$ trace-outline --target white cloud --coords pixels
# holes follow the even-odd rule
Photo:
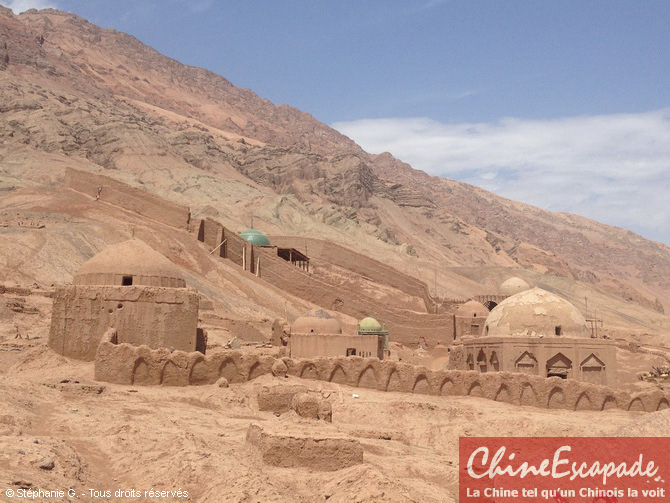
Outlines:
[[[630,229],[648,237],[670,244],[670,206],[667,202],[670,185],[670,108],[646,113],[575,117],[551,120],[531,120],[507,118],[491,123],[447,124],[426,118],[367,119],[333,124],[334,128],[353,139],[369,152],[378,153],[387,151],[416,168],[432,174],[468,182],[507,197],[551,210],[575,213],[606,223]]]
[[[58,8],[54,2],[49,0],[3,0],[3,4],[10,9],[16,14],[32,9]]]

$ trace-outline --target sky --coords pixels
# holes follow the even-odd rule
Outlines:
[[[291,104],[335,128],[372,153],[390,152],[396,157],[427,173],[471,183],[500,195],[554,211],[570,212],[627,229],[670,245],[670,150],[670,0],[615,0],[291,0],[0,0],[16,12],[30,8],[54,7],[77,14],[98,25],[127,32],[166,55],[188,64],[207,68],[277,104]]]

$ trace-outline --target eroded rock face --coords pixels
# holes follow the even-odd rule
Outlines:
[[[363,448],[360,442],[332,431],[332,434],[287,432],[283,429],[281,433],[272,427],[263,427],[253,424],[248,429],[246,438],[247,442],[258,450],[264,462],[273,466],[290,468],[297,467],[305,467],[316,470],[325,471],[334,471],[363,463]]]

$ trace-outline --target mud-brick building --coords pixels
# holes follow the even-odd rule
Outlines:
[[[539,288],[533,288],[509,297],[492,310],[486,319],[482,337],[464,337],[462,347],[463,357],[453,360],[463,363],[465,369],[483,372],[500,371],[518,372],[540,376],[571,379],[610,386],[615,385],[616,365],[615,347],[610,340],[592,338],[591,333],[583,316],[571,303],[554,294]]]
[[[363,332],[358,334],[352,335],[342,333],[342,328],[340,322],[323,309],[317,309],[297,318],[291,326],[290,343],[290,351],[291,357],[298,358],[353,356],[384,358],[384,344],[387,336],[380,325],[378,330],[368,333]]]
[[[142,241],[135,239],[110,246],[83,264],[74,277],[73,285],[61,286],[55,290],[49,342],[49,346],[55,351],[68,357],[90,361],[95,359],[96,351],[102,336],[110,327],[116,329],[118,343],[128,343],[135,346],[146,345],[153,349],[163,348],[186,351],[206,351],[202,344],[197,342],[198,304],[198,294],[195,289],[187,288],[185,280],[175,265],[162,255]]]
[[[454,340],[458,340],[465,336],[480,336],[483,331],[485,322],[489,312],[488,308],[481,303],[475,300],[471,300],[458,306],[453,316],[453,328]]]

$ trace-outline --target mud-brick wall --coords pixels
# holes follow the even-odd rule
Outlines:
[[[225,257],[242,267],[243,263],[242,256],[246,253],[246,269],[251,272],[255,272],[256,260],[260,256],[260,277],[279,288],[299,298],[306,300],[324,308],[341,312],[359,319],[372,315],[379,318],[381,322],[385,323],[390,332],[390,339],[411,346],[425,344],[431,347],[438,343],[449,344],[453,339],[453,318],[451,314],[432,315],[392,309],[385,304],[356,290],[326,282],[313,274],[308,273],[277,256],[276,248],[256,247],[247,242],[215,220],[208,218],[200,221],[198,239],[203,242],[211,249],[217,246],[222,240],[226,238],[226,253]]]
[[[255,255],[253,245],[240,237],[235,233],[231,231],[215,220],[210,218],[207,218],[200,221],[198,235],[198,240],[204,243],[210,250],[214,250],[218,246],[225,240],[225,242],[214,254],[220,257],[226,258],[230,260],[241,267],[245,266],[243,258],[246,253],[246,269],[255,273]]]
[[[325,381],[351,386],[385,391],[450,396],[471,396],[520,405],[557,409],[598,411],[612,409],[652,412],[670,407],[670,395],[659,390],[632,394],[603,386],[558,378],[545,378],[516,373],[500,372],[481,373],[472,371],[438,370],[391,361],[356,357],[297,359],[282,358],[290,376]],[[169,351],[165,349],[152,350],[148,347],[114,343],[115,333],[112,329],[105,334],[99,346],[95,362],[95,376],[97,380],[128,385],[166,385],[179,386],[213,384],[222,376],[232,383],[244,382],[271,372],[277,359],[268,355],[258,355],[237,351],[226,351],[207,356],[197,352]]]
[[[210,252],[214,250],[218,245],[219,247],[214,253],[216,256],[225,257],[225,246],[219,246],[223,241],[224,228],[221,224],[210,218],[200,220],[200,221],[197,239],[206,245]]]
[[[188,229],[190,221],[190,208],[173,203],[142,190],[123,183],[106,176],[68,168],[65,174],[65,183],[66,187],[76,190],[103,201],[119,206],[154,220],[179,229]]]
[[[327,241],[311,238],[282,236],[278,237],[273,236],[273,244],[283,247],[293,247],[305,253],[312,259],[319,259],[372,279],[378,283],[390,286],[407,294],[422,299],[428,312],[435,312],[435,305],[429,293],[427,285],[419,279],[401,272],[382,262],[361,254],[352,250]]]
[[[195,289],[136,286],[64,286],[56,289],[54,296],[49,345],[56,352],[72,358],[89,361],[94,359],[98,345],[105,331],[112,327],[117,330],[119,341],[138,345],[144,344],[154,348],[164,347],[195,352],[198,320],[198,295]]]
[[[438,343],[447,344],[453,340],[453,315],[431,315],[393,309],[375,299],[355,290],[326,282],[312,274],[307,273],[301,269],[278,257],[275,250],[255,247],[255,251],[261,258],[261,277],[281,289],[317,305],[344,313],[359,319],[372,315],[376,317],[387,326],[390,333],[390,340],[413,346],[424,343],[432,347]]]

